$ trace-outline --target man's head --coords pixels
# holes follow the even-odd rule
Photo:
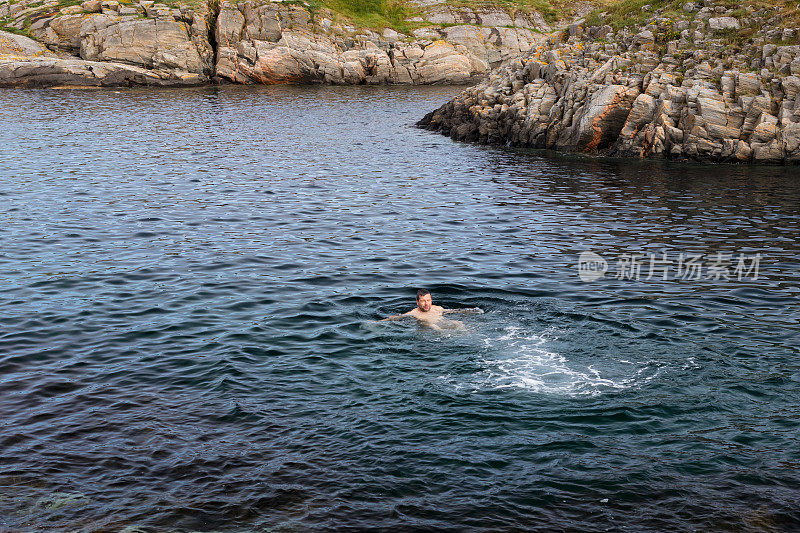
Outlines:
[[[432,300],[431,295],[429,291],[424,289],[417,290],[417,295],[416,299],[418,308],[423,312],[427,312],[431,309],[432,305]]]

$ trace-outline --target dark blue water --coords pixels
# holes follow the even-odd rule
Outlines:
[[[411,125],[457,92],[456,88],[223,88],[171,91],[3,91],[0,116],[0,529],[16,531],[257,531],[356,530],[787,531],[800,529],[800,245],[800,172],[795,168],[685,165],[598,160],[461,144]],[[666,253],[676,263],[680,254],[699,254],[706,265],[717,252],[732,255],[727,279],[680,279],[675,266],[664,276],[619,278],[618,257]],[[377,319],[411,309],[419,286],[446,308],[481,307],[485,314],[460,316],[462,330],[434,331],[405,321],[376,323]],[[578,254],[591,250],[609,261],[605,277],[586,283],[578,276]],[[738,255],[760,257],[758,276],[735,276]]]

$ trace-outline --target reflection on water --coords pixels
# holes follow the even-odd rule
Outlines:
[[[608,160],[463,144],[411,127],[416,120],[451,97],[457,87],[222,87],[170,91],[3,91],[0,137],[0,454],[0,530],[289,530],[361,528],[599,530],[788,530],[800,523],[796,506],[798,477],[798,246],[800,182],[795,168],[686,165]],[[591,250],[613,263],[623,254],[762,254],[758,279],[618,279],[612,273],[588,284],[578,279],[578,255]],[[486,314],[457,316],[465,329],[436,331],[408,322],[375,321],[412,308],[417,287],[431,289],[435,303],[448,308],[481,307]]]

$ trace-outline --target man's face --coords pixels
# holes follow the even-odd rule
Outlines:
[[[417,299],[417,303],[420,310],[424,312],[428,312],[431,308],[432,304],[432,299],[430,294],[425,294],[418,298]]]

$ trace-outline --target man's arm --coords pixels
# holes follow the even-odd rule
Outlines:
[[[452,313],[473,314],[483,314],[484,312],[483,310],[477,307],[470,308],[450,309],[443,309],[443,313]]]
[[[403,317],[408,316],[413,314],[414,310],[405,313],[394,315],[391,316],[380,320],[381,321],[389,321],[398,319]]]

